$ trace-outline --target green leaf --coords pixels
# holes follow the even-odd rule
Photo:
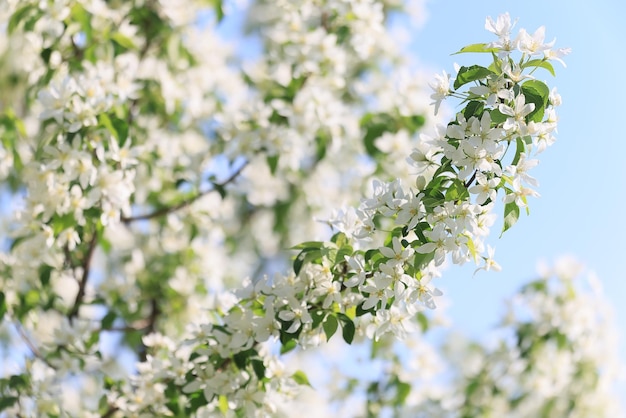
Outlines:
[[[356,306],[356,316],[359,317],[369,313],[375,315],[375,307],[368,309],[367,310],[363,309],[363,302]]]
[[[424,236],[424,231],[429,230],[431,229],[431,225],[426,222],[419,222],[414,229],[415,234],[417,235],[420,241],[420,243],[416,243],[416,246],[422,243],[424,243],[428,242],[428,239]]]
[[[98,114],[98,120],[99,124],[107,129],[115,138],[120,146],[125,142],[128,136],[128,129],[129,131],[128,123],[124,120],[114,115],[110,116],[104,113]]]
[[[223,415],[227,414],[229,410],[228,400],[226,396],[222,395],[220,395],[218,399],[218,407],[220,411]]]
[[[495,110],[490,111],[490,114],[492,122],[496,124],[500,124],[505,122],[507,120],[508,116],[502,113],[497,109],[493,109]]]
[[[346,343],[351,344],[354,338],[356,330],[355,327],[354,323],[352,320],[348,319],[347,321],[342,321],[342,334],[343,338]]]
[[[307,241],[302,243],[301,243],[290,248],[291,249],[296,250],[300,249],[300,250],[308,248],[314,248],[318,249],[322,247],[325,243],[322,241]]]
[[[521,86],[523,90],[527,90],[531,89],[542,98],[543,102],[547,103],[549,97],[550,91],[547,85],[541,81],[537,80],[528,80]]]
[[[254,359],[250,361],[252,362],[251,363],[254,371],[256,375],[259,380],[263,380],[265,377],[265,372],[266,368],[264,365],[263,361],[258,359]]]
[[[365,134],[363,138],[364,145],[368,154],[373,157],[376,157],[383,152],[375,146],[375,140],[387,132],[391,132],[393,133],[397,132],[397,128],[396,124],[391,116],[386,114],[375,114],[369,113],[361,118],[360,125],[365,130]]]
[[[345,256],[351,256],[354,252],[354,250],[352,246],[348,245],[343,245],[337,252],[335,259],[335,263],[340,263],[345,262]]]
[[[488,43],[476,43],[478,44],[473,44],[466,46],[462,48],[457,52],[451,55],[454,55],[464,53],[489,53],[496,52],[499,50],[496,48],[490,48]]]
[[[370,249],[365,252],[364,257],[365,262],[367,262],[374,258],[374,256],[379,255],[380,253],[378,249]]]
[[[537,80],[529,80],[522,85],[521,88],[526,100],[526,103],[534,103],[535,109],[526,117],[530,121],[539,122],[543,119],[545,108],[548,102],[550,91],[546,84]]]
[[[311,326],[314,330],[315,329],[321,324],[326,314],[326,312],[321,309],[319,309],[313,308],[313,310],[308,312],[311,314],[312,322]]]
[[[68,228],[74,228],[76,225],[76,221],[74,215],[70,213],[70,214],[59,215],[55,215],[52,220],[51,225],[53,230],[56,235]]]
[[[529,61],[523,65],[523,68],[534,67],[547,69],[550,72],[552,76],[556,76],[554,68],[550,62],[544,59],[535,59]]]
[[[490,64],[488,68],[497,74],[501,74],[502,72],[502,60],[497,57],[496,51],[492,51],[491,54],[493,58],[493,62]]]
[[[294,260],[293,265],[294,272],[297,276],[304,265],[309,262],[316,260],[320,258],[322,253],[321,250],[313,248],[304,248],[298,255]]]
[[[280,355],[285,354],[291,351],[296,348],[297,344],[295,339],[291,339],[282,344],[282,345],[280,349]],[[282,337],[282,332],[281,335]]]
[[[13,406],[17,401],[19,397],[11,396],[3,396],[0,400],[0,411],[4,411],[3,410]]]
[[[132,41],[131,39],[124,35],[120,32],[114,32],[110,37],[113,41],[123,48],[129,50],[136,49],[136,47]]]
[[[8,129],[16,130],[19,135],[26,138],[26,129],[24,123],[15,113],[12,108],[6,108],[4,114],[0,119],[0,123],[4,124]]]
[[[515,201],[506,204],[504,211],[504,222],[503,229],[500,236],[514,225],[517,221],[520,213],[519,208],[515,202]]]
[[[102,113],[98,115],[98,121],[100,125],[104,127],[118,140],[119,140],[119,134],[113,125],[111,120],[107,114],[103,113]]]
[[[331,237],[331,242],[336,243],[337,247],[341,247],[348,243],[348,239],[346,235],[342,232],[338,232]]]
[[[571,346],[566,335],[556,330],[553,336],[557,343],[557,348],[558,346],[559,350],[564,350]]]
[[[93,331],[90,335],[86,340],[84,340],[85,346],[88,350],[89,349],[99,342],[100,335],[101,335],[99,331]]]
[[[396,384],[396,397],[394,403],[397,407],[404,405],[405,402],[411,390],[411,385],[405,382],[398,380]]]
[[[454,179],[452,183],[448,188],[446,192],[445,197],[446,201],[455,201],[464,200],[469,198],[469,194],[468,190],[465,186],[462,181],[458,179]]]
[[[26,386],[30,384],[29,381],[26,376],[22,375],[11,375],[9,379],[9,386],[14,389],[18,389],[17,390],[25,388]]]
[[[331,338],[336,332],[338,328],[338,322],[337,318],[333,315],[328,315],[322,325],[323,327],[324,332],[326,336],[327,340],[330,340]]]
[[[430,326],[428,318],[423,312],[419,312],[417,315],[417,320],[422,330],[422,332],[426,332],[429,328]]]
[[[480,384],[477,378],[473,378],[467,385],[465,389],[466,398],[471,398],[471,396],[480,386]]]
[[[547,284],[545,280],[539,279],[541,280],[536,280],[527,284],[521,288],[521,292],[523,293],[536,292],[545,293],[547,289]]]
[[[103,250],[105,254],[109,254],[112,248],[112,243],[108,240],[104,234],[99,234],[97,238],[98,246]]]
[[[466,244],[470,253],[470,254],[475,262],[478,258],[478,256],[474,242],[471,238],[470,236],[466,235],[467,239],[467,243]]]
[[[426,211],[430,213],[437,207],[441,206],[445,200],[445,196],[442,192],[437,190],[432,190],[434,191],[429,191],[428,195],[423,198],[422,201],[425,207]]]
[[[222,0],[211,0],[216,17],[218,23],[222,21],[225,15],[223,9],[223,4]]]
[[[463,115],[467,121],[473,116],[480,119],[484,111],[484,103],[480,101],[470,101],[466,106],[463,111]]]
[[[250,361],[250,357],[257,353],[253,350],[245,350],[247,351],[242,351],[237,353],[233,355],[233,360],[236,366],[240,369],[244,369]]]
[[[554,416],[554,411],[556,403],[556,398],[550,398],[543,406],[541,412],[540,418],[549,418]]]
[[[26,306],[33,307],[40,301],[40,294],[37,290],[31,289],[24,295],[23,294],[23,299],[21,298]]]
[[[516,151],[513,159],[511,164],[515,166],[518,163],[522,153],[526,152],[525,142],[521,137],[517,137],[519,138],[516,138]]]
[[[168,400],[165,405],[168,409],[173,415],[171,416],[180,417],[184,411],[181,408],[181,404],[179,398],[178,393],[167,393],[167,391],[165,395]],[[108,405],[106,397],[101,397],[100,399],[99,408],[104,410],[108,410]]]
[[[329,145],[332,141],[332,139],[330,135],[324,132],[319,131],[315,137],[316,155],[316,160],[321,161],[326,155],[327,150]]]
[[[6,298],[4,293],[0,291],[0,322],[1,322],[3,317],[7,310],[6,303]]]
[[[271,175],[275,175],[278,166],[279,156],[278,154],[274,155],[267,156],[267,162],[270,169]]]
[[[32,10],[36,10],[36,6],[33,4],[27,4],[13,13],[9,20],[7,27],[7,33],[10,35],[19,25],[27,16]]]
[[[426,120],[424,116],[420,115],[412,115],[410,116],[401,117],[401,123],[404,128],[408,130],[410,134],[414,134],[424,125]]]
[[[49,285],[50,280],[52,271],[52,267],[48,265],[41,265],[38,271],[40,279],[41,284],[45,287]]]
[[[462,86],[470,82],[479,80],[485,78],[490,75],[494,74],[492,71],[484,67],[476,65],[472,65],[474,66],[466,67],[464,66],[460,68],[457,74],[456,78],[454,82],[454,89],[457,90]]]
[[[388,233],[383,246],[392,247],[393,237],[402,238],[403,236],[404,227],[400,226],[395,228],[389,233]]]
[[[415,253],[413,263],[413,265],[416,271],[420,270],[433,260],[435,255],[435,252],[424,254],[416,252]],[[424,241],[424,243],[428,242],[429,241]]]
[[[101,328],[104,329],[110,329],[112,326],[114,322],[117,317],[117,315],[114,311],[110,311],[102,318],[101,323]]]
[[[312,387],[307,376],[303,371],[299,370],[298,370],[291,376],[294,380],[294,381],[300,385],[304,385],[307,386]]]

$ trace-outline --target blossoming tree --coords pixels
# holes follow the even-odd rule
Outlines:
[[[424,332],[437,325],[432,312],[441,293],[433,284],[445,263],[475,262],[479,269],[500,269],[485,242],[503,199],[503,232],[513,226],[537,183],[527,172],[538,163],[535,157],[554,142],[559,95],[537,76],[554,74],[553,64],[568,52],[544,41],[544,30],[514,33],[509,15],[487,20],[486,28],[496,36],[491,42],[468,45],[458,52],[491,56],[491,64],[459,67],[453,79],[444,71],[427,90],[422,77],[409,69],[386,26],[388,15],[401,12],[401,4],[392,0],[258,1],[248,8],[248,34],[262,42],[262,55],[245,63],[219,35],[225,6],[221,1],[143,0],[129,2],[88,0],[6,0],[1,6],[2,36],[0,66],[0,161],[5,239],[0,257],[0,302],[5,360],[0,381],[0,410],[9,416],[278,416],[288,400],[310,384],[305,371],[289,369],[282,359],[342,338],[347,344],[370,344],[372,357],[389,362],[392,371],[367,387],[366,413],[429,413],[475,416],[492,411],[522,415],[577,412],[581,416],[612,410],[606,396],[611,380],[601,372],[610,356],[598,354],[590,341],[602,332],[590,313],[584,322],[568,311],[584,304],[567,279],[564,292],[544,281],[532,283],[519,297],[538,312],[528,321],[511,319],[517,340],[492,349],[470,345],[462,352],[477,359],[441,392],[426,389],[398,371],[403,359],[396,351],[429,357]],[[443,99],[458,98],[463,107],[448,121],[436,115]],[[335,389],[333,396],[347,399],[359,392],[359,383]],[[564,366],[546,369],[547,358],[557,358]],[[582,382],[561,391],[567,378]],[[542,309],[534,300],[545,301],[552,310]],[[422,360],[419,377],[430,364]]]

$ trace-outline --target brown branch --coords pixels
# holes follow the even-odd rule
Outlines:
[[[323,12],[321,16],[321,26],[328,32],[330,32],[329,21],[329,16],[327,12]]]
[[[138,321],[129,325],[122,326],[118,326],[102,327],[98,331],[121,332],[134,332],[141,331],[150,327],[149,320],[144,320]]]
[[[93,235],[88,245],[87,253],[85,255],[82,264],[82,268],[83,270],[81,279],[79,283],[79,288],[75,300],[74,304],[67,316],[71,323],[77,315],[84,298],[90,271],[91,263],[96,246],[97,242],[97,233],[98,232],[94,231]]]
[[[473,174],[469,180],[465,183],[464,182],[464,187],[467,188],[473,183],[475,179],[477,174],[477,170],[475,170]]]
[[[214,183],[213,187],[207,190],[200,192],[196,195],[176,205],[162,208],[151,213],[121,218],[122,222],[127,224],[136,221],[147,220],[163,216],[172,213],[189,206],[202,197],[212,192],[217,191],[223,188],[234,181],[241,173],[248,163],[244,162],[234,173],[221,183]]]
[[[48,366],[53,369],[55,369],[43,355],[36,346],[27,334],[26,332],[19,322],[15,321],[14,325],[18,333],[23,341],[34,356],[44,362]]]
[[[70,250],[69,251],[69,247],[67,244],[63,246],[64,258],[65,256],[64,263],[64,267],[71,269],[74,267],[72,262],[72,258]]]
[[[152,298],[150,302],[151,304],[151,312],[149,318],[147,319],[146,334],[149,334],[155,331],[156,326],[156,322],[161,312],[156,298]]]
[[[148,335],[152,333],[156,330],[156,322],[161,312],[158,302],[159,301],[155,298],[150,299],[151,309],[150,315],[147,319],[147,325],[145,328],[144,335]],[[138,353],[140,361],[145,362],[147,358],[147,348],[142,342]]]
[[[110,418],[114,413],[118,411],[118,408],[112,405],[109,405],[109,407],[107,411],[102,415],[101,414],[101,418]]]

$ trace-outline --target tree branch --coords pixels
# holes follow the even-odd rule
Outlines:
[[[473,183],[475,179],[477,174],[477,170],[476,170],[468,181],[464,184],[465,188],[467,188]]]
[[[14,325],[18,333],[23,341],[34,356],[44,362],[48,366],[53,369],[55,369],[43,355],[36,346],[27,334],[21,324],[15,320]]]
[[[159,209],[151,213],[121,218],[122,222],[127,224],[136,221],[147,220],[163,216],[172,213],[189,206],[202,197],[212,192],[217,191],[223,188],[234,181],[241,173],[248,163],[244,162],[234,173],[221,183],[214,183],[213,188],[200,192],[196,195],[176,205]]]
[[[108,409],[101,417],[102,418],[108,418],[112,416],[113,416],[114,413],[118,411],[118,408],[114,406],[110,405]]]
[[[88,245],[87,253],[86,253],[82,263],[82,268],[83,270],[81,279],[79,283],[79,288],[75,300],[74,304],[72,308],[68,314],[68,318],[71,322],[77,315],[85,295],[85,291],[89,276],[91,263],[96,246],[97,240],[97,233],[95,230],[91,239]]]
[[[158,301],[155,297],[150,299],[151,310],[150,315],[147,319],[147,325],[145,328],[144,335],[148,335],[154,332],[156,328],[156,322],[161,312]],[[140,361],[145,362],[147,358],[147,350],[146,346],[142,342],[138,354]]]

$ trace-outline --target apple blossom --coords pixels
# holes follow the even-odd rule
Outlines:
[[[12,330],[6,339],[10,363],[0,380],[0,411],[15,416],[272,416],[309,381],[304,372],[287,368],[281,355],[324,346],[340,337],[349,344],[370,340],[377,345],[414,338],[415,330],[427,331],[442,294],[435,284],[444,264],[485,263],[479,268],[497,270],[493,249],[484,243],[494,222],[497,194],[504,195],[504,231],[514,224],[537,183],[527,172],[536,165],[535,155],[554,141],[560,97],[532,73],[566,54],[543,43],[544,29],[512,38],[510,16],[488,19],[485,27],[499,37],[497,42],[464,48],[459,52],[493,52],[493,66],[458,67],[454,78],[445,71],[434,77],[431,113],[423,77],[410,70],[388,27],[389,14],[402,5],[392,0],[259,1],[249,5],[247,26],[262,52],[251,59],[243,49],[229,45],[220,22],[234,5],[229,2],[171,1],[129,2],[9,0],[2,7],[1,75],[13,81],[0,106],[0,176],[10,197],[18,202],[6,217],[7,241],[0,251],[0,314]],[[557,347],[541,347],[555,367],[535,367],[532,387],[544,392],[561,387],[572,373],[574,356],[563,355]],[[448,121],[435,116],[444,100],[459,99],[464,107]],[[390,381],[399,405],[408,400],[410,385],[397,377]],[[421,400],[434,408],[439,397]]]

